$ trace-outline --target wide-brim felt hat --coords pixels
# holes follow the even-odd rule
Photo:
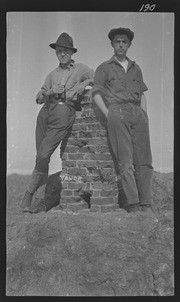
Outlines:
[[[49,46],[54,49],[56,49],[56,46],[58,46],[73,50],[74,53],[78,51],[76,50],[78,49],[74,48],[73,44],[73,40],[72,37],[71,37],[66,33],[62,33],[58,38],[56,42],[55,43],[51,43]]]
[[[128,28],[124,28],[120,27],[120,28],[111,29],[108,35],[109,39],[112,41],[115,35],[122,35],[122,34],[126,35],[129,39],[131,41],[133,40],[134,36],[134,32],[132,31]]]

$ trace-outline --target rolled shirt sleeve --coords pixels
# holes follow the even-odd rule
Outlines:
[[[139,72],[138,73],[140,85],[140,91],[142,95],[143,93],[144,92],[148,90],[148,89],[146,85],[143,80],[143,77],[141,69],[139,67]]]
[[[86,86],[89,85],[93,85],[94,81],[94,70],[90,69],[89,67],[84,65],[84,69],[82,69],[82,76],[80,78],[79,82],[77,86],[77,95],[81,95],[84,91]]]
[[[41,90],[37,93],[36,98],[36,102],[41,104],[42,103],[43,103],[48,96],[48,93],[50,93],[52,87],[51,78],[51,73],[49,73],[45,80],[45,81],[42,87],[41,86]],[[44,95],[45,92],[46,98]]]
[[[95,74],[94,81],[94,85],[91,91],[92,96],[93,98],[95,94],[99,94],[103,97],[101,98],[106,98],[107,94],[107,89],[104,87],[106,87],[107,77],[105,68],[104,64],[102,64],[96,69]]]

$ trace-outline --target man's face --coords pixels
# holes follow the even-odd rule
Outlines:
[[[71,60],[71,56],[73,55],[73,51],[70,49],[58,46],[56,46],[56,54],[60,63],[62,64],[66,64],[70,62]]]
[[[130,42],[128,37],[126,35],[122,34],[123,35],[115,35],[113,41],[112,40],[111,44],[114,49],[114,54],[117,56],[126,56],[127,51],[131,44],[131,42]]]

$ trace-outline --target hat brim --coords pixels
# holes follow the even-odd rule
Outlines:
[[[109,39],[112,41],[115,35],[120,35],[124,34],[125,35],[129,38],[130,42],[132,41],[134,37],[134,33],[126,30],[124,29],[114,29],[113,31],[112,29],[108,35]]]
[[[56,46],[58,46],[69,49],[73,51],[75,54],[77,51],[77,49],[72,47],[68,47],[65,45],[55,43],[51,43],[49,46],[54,49],[56,49]]]

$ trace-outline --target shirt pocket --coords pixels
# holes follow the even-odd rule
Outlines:
[[[121,92],[125,89],[125,81],[123,79],[119,78],[117,78],[111,77],[108,81],[108,87],[116,93]]]
[[[77,84],[78,86],[78,81],[74,79],[73,79],[67,83],[67,90],[73,91],[71,90],[76,90]]]

